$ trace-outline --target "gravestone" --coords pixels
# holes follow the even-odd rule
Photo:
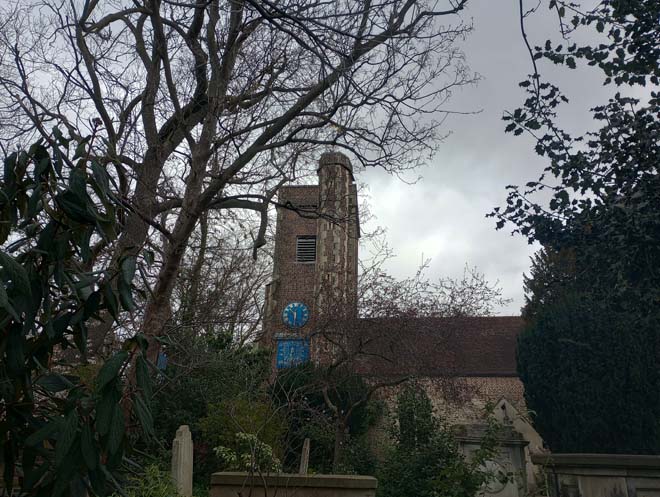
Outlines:
[[[193,458],[193,445],[190,431],[188,425],[181,425],[177,431],[172,448],[172,478],[176,489],[179,495],[183,497],[192,497]]]
[[[482,488],[484,496],[495,497],[523,497],[527,495],[526,474],[526,462],[524,448],[528,443],[511,425],[503,425],[498,435],[499,450],[497,455],[491,460],[486,461],[483,469],[487,470],[494,477]],[[481,424],[459,425],[457,436],[462,451],[468,458],[480,448],[482,440],[486,433],[488,426]]]
[[[306,475],[308,471],[309,460],[310,454],[310,438],[305,438],[302,451],[300,464],[299,469],[299,474]]]

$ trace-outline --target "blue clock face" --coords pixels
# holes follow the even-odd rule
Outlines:
[[[291,302],[283,309],[282,317],[284,324],[290,328],[300,328],[306,324],[310,315],[308,307],[304,303],[298,302]]]

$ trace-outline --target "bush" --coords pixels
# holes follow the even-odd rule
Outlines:
[[[252,435],[257,440],[272,448],[277,456],[282,454],[281,443],[285,429],[285,421],[281,415],[273,409],[270,404],[262,400],[243,398],[236,398],[209,405],[209,415],[201,419],[199,423],[204,440],[213,447],[223,446],[234,450],[240,453],[245,440],[239,435],[244,434]]]
[[[241,402],[249,404],[249,400],[264,395],[264,383],[270,371],[270,357],[267,352],[252,347],[226,348],[226,343],[220,343],[213,337],[197,337],[193,338],[177,337],[177,347],[171,345],[166,348],[169,360],[153,399],[154,422],[157,442],[148,447],[143,451],[156,456],[156,460],[165,465],[169,461],[171,442],[179,425],[189,425],[194,442],[195,483],[208,486],[209,474],[219,470],[220,462],[213,451],[214,447],[234,443],[227,440],[239,430],[234,423],[226,425],[225,435],[221,435],[219,425],[228,421],[226,414],[235,398],[243,398]],[[277,446],[271,437],[266,441]]]
[[[286,411],[287,433],[285,444],[284,463],[285,470],[296,472],[299,467],[301,451],[305,438],[309,438],[311,443],[309,466],[310,471],[321,473],[340,472],[354,474],[374,474],[375,460],[365,436],[369,429],[375,425],[381,414],[382,407],[379,402],[371,400],[362,403],[368,387],[360,376],[336,369],[330,374],[328,369],[309,363],[297,367],[280,371],[272,389],[273,402]],[[327,386],[328,395],[333,405],[342,413],[350,413],[347,420],[347,432],[335,465],[335,443],[339,421],[328,406],[321,391],[323,385]]]
[[[658,324],[652,320],[641,318],[642,314],[631,305],[624,308],[614,300],[601,298],[585,291],[564,290],[561,296],[541,306],[519,339],[518,350],[518,370],[525,387],[525,395],[528,407],[535,414],[534,425],[553,452],[638,453],[660,453],[660,381],[657,362]]]
[[[126,497],[171,497],[177,495],[176,489],[170,477],[170,475],[163,471],[156,465],[150,465],[145,468],[143,472],[129,478],[124,493]],[[116,493],[112,497],[120,497],[120,494]]]
[[[224,466],[221,470],[228,471],[267,472],[281,472],[282,469],[280,459],[275,455],[271,446],[261,441],[256,435],[248,433],[235,433],[235,448],[221,446],[214,449],[217,456],[223,462]]]
[[[462,454],[449,426],[434,415],[430,399],[422,388],[412,383],[403,388],[398,398],[396,418],[392,431],[394,444],[378,472],[379,480],[378,497],[474,497],[484,484],[495,476],[483,468],[485,462],[496,456],[497,425],[492,416],[488,417],[488,429],[480,448],[468,461]]]

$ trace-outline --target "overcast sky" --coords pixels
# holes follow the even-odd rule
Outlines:
[[[411,186],[379,170],[361,171],[356,179],[367,187],[368,201],[376,219],[367,225],[367,229],[379,224],[387,228],[387,240],[398,256],[387,267],[394,274],[402,277],[412,275],[424,257],[432,260],[429,276],[460,276],[466,263],[477,268],[492,282],[498,280],[506,298],[513,300],[496,314],[518,315],[523,301],[522,274],[528,271],[530,257],[538,247],[529,245],[523,237],[510,235],[511,228],[495,231],[495,220],[484,217],[495,206],[504,204],[507,184],[520,184],[537,178],[545,163],[533,153],[533,141],[504,133],[503,110],[519,107],[525,97],[518,84],[531,70],[531,64],[521,39],[518,22],[517,0],[471,0],[469,9],[462,16],[467,20],[473,20],[475,30],[463,46],[468,64],[483,77],[477,86],[464,88],[454,93],[448,109],[460,111],[482,111],[477,115],[449,117],[445,129],[452,132],[428,166],[417,171],[422,178]],[[551,76],[572,99],[570,108],[565,110],[562,122],[574,131],[588,129],[590,124],[589,108],[605,101],[608,91],[602,87],[596,71],[584,70],[571,71],[546,64],[541,66],[541,73]],[[545,10],[529,21],[528,34],[532,44],[542,44],[553,31],[555,19]]]

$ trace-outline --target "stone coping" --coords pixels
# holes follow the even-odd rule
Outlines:
[[[600,468],[635,469],[639,470],[646,469],[660,470],[660,456],[654,455],[617,454],[565,453],[549,454],[531,453],[531,463],[550,467],[575,468]]]
[[[266,474],[261,474],[242,472],[218,472],[211,475],[211,485],[234,485],[249,487],[257,486],[278,487],[289,487],[341,488],[362,489],[377,489],[377,479],[371,476],[351,475],[329,475],[323,474],[307,475],[280,473]]]
[[[488,429],[487,425],[480,423],[471,423],[469,424],[460,424],[455,426],[455,436],[458,441],[476,444],[480,444],[486,434]],[[497,436],[497,441],[500,445],[513,446],[519,446],[524,447],[530,444],[524,437],[510,425],[503,425]]]

